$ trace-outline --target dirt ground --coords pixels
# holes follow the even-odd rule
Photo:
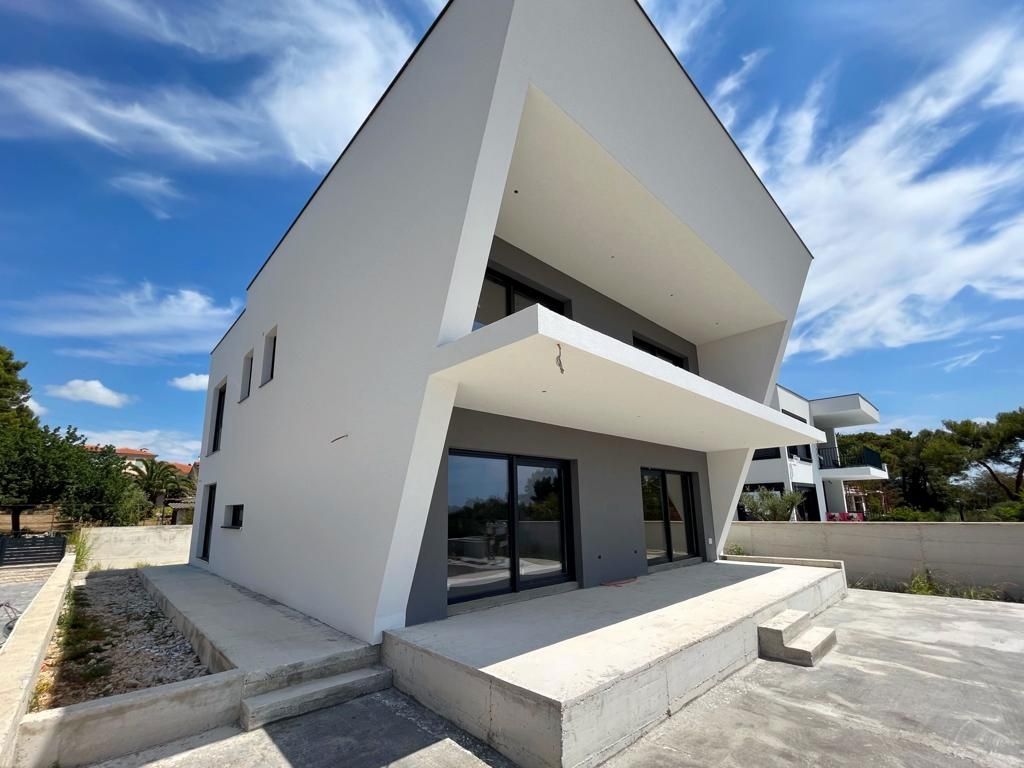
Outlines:
[[[46,656],[32,704],[32,711],[39,711],[202,676],[208,673],[185,638],[161,611],[145,590],[135,570],[90,573],[71,590]]]

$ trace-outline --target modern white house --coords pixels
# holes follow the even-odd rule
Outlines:
[[[457,603],[598,585],[720,556],[756,448],[820,443],[837,421],[797,420],[778,410],[776,377],[812,256],[638,4],[632,0],[455,0],[447,6],[249,285],[245,310],[212,353],[192,563],[287,604],[361,640],[379,642],[384,631],[446,617]]]
[[[808,521],[863,519],[864,512],[862,498],[849,483],[863,481],[888,479],[887,468],[876,451],[867,448],[854,452],[844,452],[839,449],[835,431],[841,428],[877,424],[881,418],[878,409],[863,396],[857,393],[809,400],[778,384],[772,403],[784,415],[823,431],[827,440],[821,444],[785,445],[758,449],[754,453],[744,486],[744,491],[755,491],[761,487],[778,492],[795,490],[804,493],[805,500],[796,510],[797,519]],[[744,515],[741,507],[737,512],[741,520]]]

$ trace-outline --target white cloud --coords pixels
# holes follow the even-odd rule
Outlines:
[[[996,347],[995,348],[980,349],[958,355],[937,362],[932,365],[942,367],[946,373],[972,366],[984,355],[996,351]]]
[[[158,455],[160,460],[169,461],[192,462],[198,458],[201,450],[201,440],[193,435],[181,431],[156,429],[142,430],[100,430],[84,429],[82,432],[89,443],[104,445],[113,445],[117,447],[146,448]]]
[[[16,311],[11,323],[16,330],[30,335],[88,341],[88,345],[62,350],[69,355],[108,360],[114,362],[149,362],[181,355],[209,352],[237,316],[240,306],[236,300],[221,306],[209,296],[193,289],[164,290],[147,282],[133,288],[103,287],[95,291],[44,296],[28,301],[7,303]]]
[[[1024,299],[1024,213],[1012,201],[1024,184],[1024,158],[995,147],[958,155],[953,151],[987,115],[986,99],[999,85],[1021,47],[1022,33],[1017,28],[996,30],[977,39],[952,60],[886,100],[855,129],[845,125],[832,134],[822,135],[827,115],[824,103],[834,84],[829,72],[815,79],[797,107],[764,113],[739,130],[740,141],[784,210],[815,255],[787,354],[812,353],[825,360],[868,348],[891,347],[949,338],[970,330],[1000,330],[1014,322],[980,318],[959,308],[958,295],[968,288],[991,299]],[[979,215],[984,214],[987,227],[978,226]]]
[[[0,112],[7,129],[0,128],[0,135],[35,135],[41,127],[72,134],[121,151],[142,150],[169,153],[196,162],[253,161],[271,152],[284,155],[314,169],[323,170],[333,162],[410,53],[415,42],[406,24],[382,5],[351,0],[281,3],[270,0],[225,0],[176,6],[172,13],[148,0],[91,0],[85,21],[112,27],[125,34],[185,48],[195,55],[214,60],[254,59],[260,61],[259,73],[236,94],[223,97],[184,87],[130,88],[106,81],[85,78],[62,70],[10,70],[0,73],[0,94],[9,106]]]
[[[27,402],[27,406],[35,416],[42,416],[48,413],[48,409],[40,403],[34,398],[30,397]]]
[[[176,189],[172,180],[164,176],[156,175],[144,172],[135,172],[114,177],[110,181],[110,185],[115,189],[137,199],[158,219],[170,219],[170,214],[167,209],[169,203],[182,199],[184,195]]]
[[[117,392],[109,388],[99,380],[73,379],[62,385],[50,385],[46,387],[46,391],[50,396],[80,402],[87,402],[108,407],[119,408],[131,402],[132,398],[126,394]]]
[[[207,391],[209,376],[206,374],[190,373],[170,380],[169,384],[173,387],[186,391]]]
[[[713,89],[709,100],[716,113],[727,128],[731,128],[736,117],[738,108],[733,99],[746,84],[748,78],[770,51],[763,48],[749,52],[741,57],[741,66],[718,81]]]
[[[698,35],[722,9],[722,0],[641,0],[641,4],[649,15],[670,47],[678,57],[683,57],[690,52]]]
[[[0,70],[0,138],[36,137],[42,134],[72,134],[120,152],[142,151],[173,155],[197,162],[239,161],[259,156],[262,147],[259,120],[244,107],[234,105],[202,92],[176,87],[129,88],[57,69]]]

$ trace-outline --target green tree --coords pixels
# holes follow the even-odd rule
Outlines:
[[[36,424],[37,420],[28,406],[31,388],[27,380],[20,375],[27,363],[15,360],[13,351],[0,345],[0,429],[8,429],[17,424]]]
[[[799,491],[776,492],[761,486],[755,493],[746,492],[741,495],[740,503],[753,518],[760,521],[787,521],[791,519],[794,509],[804,501],[804,494]]]
[[[903,429],[893,429],[887,435],[865,432],[838,436],[839,446],[843,453],[866,447],[876,450],[888,467],[890,479],[885,486],[894,505],[902,504],[917,510],[945,509],[953,503],[956,494],[950,479],[962,474],[970,465],[966,451],[944,430],[922,430],[915,434]]]
[[[970,465],[976,466],[984,470],[1009,501],[1015,502],[1021,500],[1024,487],[1024,407],[1012,411],[999,413],[992,422],[979,423],[971,420],[957,421],[948,420],[943,423],[954,442],[962,449]]]
[[[194,492],[195,488],[191,479],[180,472],[171,464],[153,459],[143,459],[141,465],[131,465],[130,470],[138,487],[143,491],[149,501],[158,508],[164,507],[166,498],[174,495]],[[176,523],[177,511],[172,512],[172,524]]]

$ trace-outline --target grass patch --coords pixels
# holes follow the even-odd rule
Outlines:
[[[725,549],[725,554],[729,555],[744,556],[747,554],[745,550],[741,546],[734,544],[728,545]]]
[[[91,545],[85,532],[82,528],[77,528],[71,532],[68,538],[68,543],[74,551],[75,557],[74,570],[79,571],[86,570],[91,556]]]
[[[51,679],[41,677],[37,682],[33,692],[29,707],[29,711],[37,711],[41,705],[41,699],[52,691],[54,685]]]
[[[93,681],[108,676],[112,672],[113,666],[107,662],[100,662],[90,665],[79,672],[79,676],[84,680],[89,681]]]
[[[99,642],[106,639],[107,633],[87,612],[90,602],[86,594],[78,588],[74,588],[68,592],[65,609],[58,622],[62,632],[60,638],[61,662],[86,663],[93,655],[104,650]]]
[[[1021,602],[1003,589],[996,587],[962,584],[937,578],[929,568],[912,572],[910,579],[904,582],[873,579],[860,579],[850,586],[854,588],[916,595],[935,596],[980,600],[1012,602]]]

